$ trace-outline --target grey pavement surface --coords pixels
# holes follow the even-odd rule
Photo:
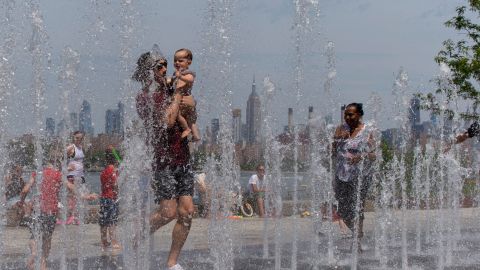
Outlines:
[[[279,260],[281,269],[292,269],[292,251],[295,234],[297,241],[297,269],[351,269],[352,251],[352,238],[341,235],[337,225],[326,221],[316,225],[313,217],[286,217],[279,220],[279,249],[275,249],[275,219],[246,218],[235,220],[224,220],[194,219],[191,231],[180,258],[180,263],[187,269],[220,269],[217,258],[228,262],[231,256],[234,269],[275,269],[275,258]],[[384,224],[388,232],[383,258],[379,247],[375,245],[375,226],[378,230],[376,214],[372,212],[366,213],[365,226],[365,237],[362,241],[363,252],[358,255],[357,269],[402,269],[402,250],[406,250],[409,269],[480,269],[480,228],[478,224],[480,217],[480,208],[467,208],[454,212],[446,210],[422,211],[405,211],[406,239],[407,245],[402,249],[402,233],[403,215],[401,211],[391,212],[390,220]],[[83,269],[128,269],[125,261],[132,257],[132,252],[127,251],[115,252],[109,251],[102,253],[99,242],[100,232],[97,224],[79,225],[57,226],[54,234],[53,245],[49,263],[50,269],[60,269],[60,261],[62,250],[66,250],[67,269],[78,269],[78,257],[83,259]],[[4,237],[1,269],[25,269],[26,258],[29,254],[28,243],[30,235],[26,227],[7,227],[3,232]],[[133,267],[137,269],[163,269],[171,241],[172,222],[155,233],[154,240],[154,249],[148,261],[149,267]],[[267,235],[268,255],[264,256],[264,236]],[[329,256],[328,239],[332,240],[331,256]],[[122,237],[131,232],[119,230]],[[420,236],[417,242],[417,228],[420,228]],[[449,237],[458,233],[457,238]],[[438,221],[443,221],[443,229]],[[77,242],[81,243],[79,252]]]

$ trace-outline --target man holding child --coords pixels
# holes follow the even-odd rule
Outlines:
[[[150,217],[150,230],[151,234],[174,219],[177,219],[173,232],[172,243],[167,262],[167,269],[178,270],[184,269],[176,262],[188,235],[191,226],[194,207],[192,198],[193,194],[194,178],[191,169],[188,140],[182,136],[183,129],[178,120],[180,110],[189,110],[194,111],[195,101],[191,95],[176,96],[169,89],[166,77],[167,61],[159,52],[148,52],[141,55],[137,62],[137,69],[133,78],[142,83],[142,89],[136,98],[138,114],[143,121],[147,132],[147,145],[152,148],[154,157],[152,166],[153,174],[152,188],[153,188],[155,203],[159,205],[152,213]]]

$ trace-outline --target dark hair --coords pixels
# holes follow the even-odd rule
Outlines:
[[[363,106],[363,104],[361,103],[351,103],[347,105],[347,107],[351,107],[349,106],[355,107],[356,111],[362,116],[364,115]]]
[[[143,82],[147,80],[149,75],[148,72],[150,69],[150,52],[145,52],[147,53],[143,53],[138,59],[137,62],[137,66],[135,71],[133,75],[132,74],[132,79],[139,82]]]
[[[186,52],[187,55],[186,56],[187,59],[191,61],[193,60],[193,56],[192,52],[188,49],[184,48],[182,48],[178,50],[174,53],[177,54],[177,53],[182,51]]]
[[[257,170],[261,167],[265,167],[263,163],[261,163],[256,166],[256,170]]]
[[[79,130],[77,130],[73,132],[72,136],[79,135],[77,134],[82,134],[84,137],[84,132]]]
[[[111,147],[107,147],[109,148],[105,149],[105,159],[106,165],[116,164],[116,159],[114,154],[113,153],[113,148]]]
[[[149,71],[153,69],[158,63],[163,63],[166,65],[168,64],[167,60],[162,56],[160,54],[148,52],[144,52],[138,59],[137,62],[137,66],[133,75],[132,74],[132,79],[139,82],[146,82],[149,77]]]

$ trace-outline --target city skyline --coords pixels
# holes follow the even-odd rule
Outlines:
[[[48,136],[60,136],[67,130],[74,131],[78,130],[83,132],[88,135],[92,136],[96,135],[94,126],[96,125],[92,120],[92,106],[87,100],[83,100],[79,112],[70,112],[68,115],[68,119],[62,118],[56,122],[55,118],[48,116],[45,120],[45,134]],[[113,113],[113,116],[110,122],[106,121],[104,133],[108,130],[111,134],[122,135],[123,137],[124,120],[124,106],[122,102],[118,102],[116,111],[109,109],[105,112],[106,116]],[[107,129],[111,126],[112,129]],[[96,134],[102,134],[100,132]]]

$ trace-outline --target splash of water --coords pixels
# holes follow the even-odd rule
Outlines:
[[[334,180],[333,174],[334,168],[334,162],[331,156],[335,126],[332,122],[333,118],[331,113],[337,109],[336,94],[334,87],[337,75],[336,66],[335,44],[330,40],[325,47],[325,53],[327,58],[324,90],[326,97],[326,104],[325,119],[320,120],[317,116],[316,122],[318,123],[310,133],[313,147],[312,151],[312,163],[311,168],[319,168],[319,172],[314,172],[320,180],[321,200],[325,203],[322,207],[326,205],[328,218],[327,231],[328,236],[326,262],[329,265],[333,265],[337,260],[335,257],[334,237],[333,212],[334,194],[332,184]],[[316,251],[321,243],[319,237],[320,233],[316,231],[317,235],[317,242],[315,246]],[[316,223],[320,225],[322,217],[316,214]],[[318,205],[313,209],[319,209]],[[312,206],[314,199],[312,195]],[[321,145],[320,149],[316,149]]]
[[[142,135],[142,130],[141,125],[134,110],[135,106],[134,99],[137,89],[134,89],[130,77],[133,61],[132,49],[135,43],[137,27],[136,22],[138,17],[133,0],[123,0],[119,3],[121,8],[120,49],[121,68],[119,71],[120,76],[123,80],[121,92],[122,101],[125,105],[125,110],[122,117],[126,127],[126,132],[120,129],[120,133],[125,135],[121,146],[124,150],[124,162],[120,165],[119,170],[123,172],[118,179],[119,193],[123,195],[119,201],[119,206],[123,213],[124,222],[120,223],[118,227],[122,245],[124,257],[123,263],[126,269],[137,269],[148,264],[149,257],[154,251],[154,235],[147,236],[148,227],[146,222],[147,218],[150,214],[150,195],[146,191],[149,187],[150,177],[144,173],[151,171],[146,168],[151,162],[149,154],[145,148],[145,139]],[[147,155],[148,157],[145,163],[139,161],[144,159]]]
[[[459,219],[458,212],[461,195],[461,188],[463,185],[464,173],[459,164],[455,159],[455,153],[444,153],[444,155],[440,155],[439,162],[439,175],[441,179],[441,189],[445,195],[440,197],[440,207],[439,220],[444,223],[440,225],[439,232],[440,236],[438,241],[440,257],[439,258],[439,268],[452,265],[453,259],[453,255],[460,232],[461,227],[458,220]],[[440,88],[446,89],[447,93],[442,97],[441,112],[441,117],[443,121],[442,129],[440,139],[441,137],[440,149],[445,149],[446,145],[445,141],[454,141],[454,136],[459,122],[459,117],[456,113],[452,115],[446,112],[458,111],[457,96],[457,86],[453,83],[451,70],[445,65],[441,65],[437,82]],[[446,207],[448,214],[441,209]]]
[[[29,41],[29,50],[31,55],[33,71],[32,77],[33,104],[34,124],[31,131],[34,136],[34,147],[35,151],[34,160],[34,166],[38,172],[36,176],[36,191],[39,192],[42,176],[43,146],[42,147],[43,129],[44,131],[43,123],[45,107],[45,102],[44,95],[46,87],[45,74],[49,55],[46,51],[45,47],[48,37],[44,25],[43,17],[40,10],[38,1],[32,0],[27,3],[28,12],[30,20],[30,24],[32,29],[31,37]],[[40,240],[40,232],[38,228],[35,231],[35,239],[39,244]],[[34,208],[37,214],[40,212],[40,207],[39,202],[35,202]],[[35,267],[39,270],[40,264],[39,256],[37,256],[35,262]],[[40,254],[40,245],[37,245],[37,254]]]
[[[80,64],[80,54],[69,46],[66,46],[63,51],[61,59],[62,63],[62,68],[58,73],[58,81],[62,107],[62,114],[65,118],[70,115],[70,106],[69,101],[71,93],[78,91],[78,75]],[[72,241],[72,235],[68,234],[65,223],[61,223],[61,232],[62,238],[67,240],[61,241],[60,270],[67,270],[67,242],[68,240]],[[58,134],[60,138],[59,144],[64,145],[62,142],[66,143],[69,139],[69,134],[73,131],[73,127],[77,124],[73,123],[73,119],[63,119],[65,126]],[[67,156],[66,151],[63,151],[62,175],[68,175],[67,166]],[[65,189],[62,189],[60,195],[60,200],[63,205],[68,205],[67,193]],[[66,211],[61,211],[61,220],[67,221],[67,215]],[[78,243],[76,248],[79,248]]]
[[[4,131],[0,136],[0,152],[6,153],[7,132],[8,104],[8,100],[10,93],[14,91],[14,85],[13,81],[14,77],[15,69],[12,63],[13,57],[13,50],[16,43],[16,34],[15,23],[13,14],[15,9],[16,4],[14,0],[4,2],[5,14],[2,24],[6,26],[7,31],[5,40],[0,50],[0,129]],[[6,225],[6,204],[5,197],[1,195],[0,204],[0,239],[4,239],[4,229]],[[4,168],[7,161],[6,155],[1,155],[0,160],[0,168]],[[4,245],[3,241],[0,241],[0,256],[4,256]],[[0,191],[3,195],[5,190],[4,181],[0,181]],[[0,169],[0,179],[4,179],[4,170]]]
[[[214,163],[213,156],[209,158],[211,166],[207,166],[207,175],[211,180],[212,192],[211,213],[213,217],[209,231],[210,254],[213,260],[214,269],[233,269],[233,240],[231,234],[233,222],[226,218],[230,213],[228,204],[231,191],[240,190],[238,182],[239,169],[234,160],[234,145],[231,126],[231,109],[233,91],[231,78],[233,73],[232,55],[234,34],[232,22],[235,2],[231,0],[223,1],[210,0],[208,4],[206,17],[207,33],[204,38],[203,59],[211,58],[204,65],[204,82],[217,91],[213,94],[221,99],[219,108],[220,116],[219,122],[220,128],[217,140],[219,144],[220,159]]]

